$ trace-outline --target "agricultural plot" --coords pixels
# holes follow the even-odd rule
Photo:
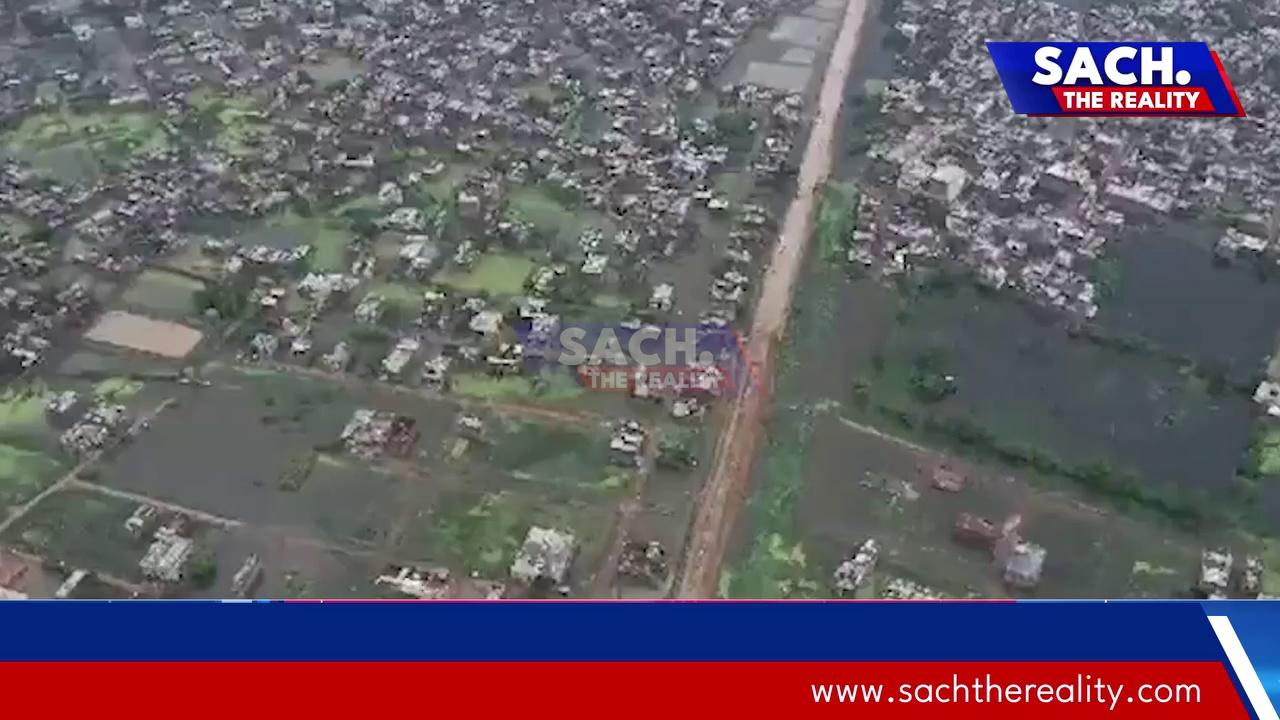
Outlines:
[[[1012,468],[971,464],[869,434],[853,427],[833,412],[815,417],[812,451],[796,508],[800,565],[804,576],[812,582],[819,596],[831,592],[831,571],[869,537],[882,545],[877,581],[898,577],[918,582],[951,596],[1001,597],[1008,593],[988,552],[956,543],[952,529],[963,511],[999,523],[1014,514],[1021,516],[1023,536],[1049,550],[1044,575],[1036,594],[1046,597],[1174,597],[1190,592],[1199,563],[1200,541],[1145,513],[1118,514],[1078,502],[1069,495],[1037,489],[1018,477]],[[959,470],[967,479],[965,490],[950,494],[930,487],[931,470],[940,464]]]
[[[608,435],[596,431],[488,416],[486,439],[468,441],[444,469],[443,492],[410,520],[400,544],[400,554],[447,565],[459,573],[475,573],[490,579],[503,579],[529,528],[534,525],[572,532],[580,545],[571,573],[571,583],[580,590],[588,587],[609,549],[620,501],[634,490],[635,471],[607,464]]]
[[[311,270],[318,272],[332,272],[344,270],[347,265],[346,252],[354,237],[343,222],[324,216],[305,217],[292,210],[288,210],[277,214],[264,222],[261,231],[279,239],[275,241],[262,239],[262,233],[250,233],[243,239],[248,240],[256,238],[264,244],[292,247],[303,244],[310,244],[313,250],[309,260]]]
[[[105,111],[82,113],[64,107],[58,110],[29,116],[17,127],[4,136],[4,144],[18,158],[28,161],[44,172],[56,177],[73,176],[76,169],[93,174],[102,166],[121,166],[131,161],[163,154],[171,148],[168,134],[159,118],[148,113],[127,111]]]
[[[467,292],[478,293],[482,292],[497,296],[518,296],[524,289],[524,284],[535,265],[534,261],[524,256],[504,253],[490,253],[482,256],[469,268],[453,268],[438,274],[434,280],[439,284]]]
[[[270,136],[271,127],[264,114],[258,111],[252,97],[219,95],[210,91],[198,91],[192,95],[191,102],[195,110],[195,122],[198,130],[211,135],[214,147],[235,158],[243,158],[261,152],[261,143]]]
[[[101,471],[101,483],[256,525],[274,526],[337,541],[373,542],[380,536],[384,510],[391,508],[403,478],[388,469],[347,454],[338,439],[357,407],[393,410],[414,418],[423,437],[436,437],[453,416],[449,407],[392,394],[346,392],[320,381],[292,377],[279,373],[238,368],[213,372],[214,387],[201,389],[172,409],[144,435],[124,449]]]
[[[910,303],[879,357],[879,371],[867,380],[867,394],[873,411],[898,422],[931,423],[963,444],[986,443],[1043,459],[1040,465],[1078,466],[1099,476],[1100,483],[1127,493],[1133,491],[1176,512],[1207,497],[1229,498],[1244,448],[1248,443],[1253,411],[1249,398],[1193,365],[1086,337],[1072,337],[1056,324],[1039,321],[1017,302],[984,296],[964,286],[931,291]]]
[[[152,314],[165,318],[177,320],[192,315],[195,295],[206,286],[203,282],[186,276],[162,270],[146,270],[135,278],[121,296],[121,302],[127,309],[135,309],[145,314]]]
[[[51,495],[38,504],[17,523],[9,527],[0,539],[24,551],[75,567],[104,572],[130,580],[138,580],[138,562],[145,552],[150,538],[132,536],[123,525],[137,507],[137,503],[82,490],[66,490]]]

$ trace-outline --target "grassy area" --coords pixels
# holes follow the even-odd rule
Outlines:
[[[608,219],[592,211],[574,208],[566,204],[566,200],[557,197],[553,189],[535,186],[519,188],[510,196],[508,209],[510,214],[532,225],[536,234],[545,238],[554,239],[566,247],[572,247],[583,231],[590,227],[598,227],[610,235],[613,229]]]
[[[64,468],[59,461],[43,453],[0,443],[0,508],[17,505],[27,501],[53,483]]]
[[[849,236],[856,227],[857,217],[858,196],[855,187],[849,183],[827,183],[824,191],[814,230],[821,259],[825,261],[837,260],[843,257],[847,248]]]
[[[465,496],[453,498],[443,506],[429,533],[431,544],[439,549],[446,561],[461,564],[466,571],[476,571],[488,577],[500,577],[505,576],[528,528],[526,513],[517,496],[509,492],[487,493],[477,499]]]
[[[1280,475],[1280,428],[1271,428],[1259,433],[1255,439],[1253,449],[1258,473],[1262,475]]]
[[[2,540],[30,552],[77,567],[108,572],[128,578],[137,575],[137,563],[146,549],[146,539],[134,539],[122,526],[137,505],[129,501],[82,491],[66,491],[53,494],[34,507],[22,520],[7,531]]]
[[[534,261],[524,256],[505,253],[490,253],[481,257],[467,270],[452,269],[442,272],[434,278],[440,284],[469,292],[486,292],[492,295],[519,295],[523,290],[525,281],[535,266]]]
[[[607,465],[607,440],[600,435],[557,424],[519,421],[506,424],[495,443],[493,454],[494,464],[518,477],[534,479],[556,484],[585,485],[596,483]]]
[[[767,441],[761,460],[763,480],[749,501],[751,539],[745,556],[721,577],[720,594],[727,597],[767,598],[820,596],[822,586],[815,578],[802,543],[795,539],[794,508],[805,475],[816,409],[804,396],[801,387],[805,374],[803,359],[821,354],[836,311],[835,293],[841,275],[836,267],[818,266],[809,280],[802,284],[797,294],[791,332],[781,353]]]
[[[29,116],[17,127],[3,136],[4,144],[40,167],[54,163],[59,153],[76,152],[86,155],[98,164],[119,165],[134,159],[158,155],[170,150],[169,139],[159,117],[150,113],[134,111],[106,110],[82,113],[64,106],[59,109]]]
[[[127,305],[155,311],[168,315],[188,315],[192,309],[194,295],[205,287],[202,282],[177,273],[149,269],[140,274],[129,286],[122,296],[123,302]]]
[[[380,282],[375,284],[370,288],[370,292],[378,295],[383,298],[386,302],[397,305],[406,310],[419,310],[423,303],[425,288],[410,283],[398,282]]]
[[[453,390],[460,395],[478,399],[502,401],[532,401],[539,400],[548,401],[572,399],[581,395],[585,390],[571,377],[563,373],[550,373],[535,378],[524,376],[496,377],[483,374],[464,374],[456,376],[453,381]]]
[[[33,444],[44,444],[48,439],[50,431],[45,416],[45,404],[51,394],[45,386],[36,384],[18,388],[10,388],[0,395],[0,440],[15,442],[25,446]]]
[[[471,165],[463,163],[451,163],[439,174],[431,178],[425,179],[418,184],[417,189],[425,199],[440,204],[448,204],[453,202],[459,188],[474,169]]]
[[[261,152],[258,146],[269,133],[270,128],[265,115],[258,111],[254,99],[247,95],[223,95],[208,89],[194,91],[188,100],[197,112],[197,120],[208,131],[213,133],[214,146],[233,157],[242,158]]]
[[[121,401],[136,395],[144,389],[144,383],[125,377],[116,377],[103,380],[95,385],[93,391],[95,396],[112,401]]]
[[[310,259],[310,269],[319,272],[336,272],[347,268],[346,255],[347,249],[353,239],[352,233],[340,223],[324,217],[305,217],[291,209],[275,216],[268,221],[269,227],[296,231],[302,234],[313,249]]]

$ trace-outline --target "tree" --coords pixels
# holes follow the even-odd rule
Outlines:
[[[206,549],[200,549],[193,553],[188,563],[187,574],[193,585],[200,589],[207,589],[213,585],[217,575],[217,568],[216,561],[212,553]]]
[[[248,307],[248,292],[246,288],[230,285],[218,285],[204,288],[194,293],[193,300],[197,313],[203,314],[207,310],[211,308],[217,311],[219,316],[224,319],[238,317],[245,312]]]

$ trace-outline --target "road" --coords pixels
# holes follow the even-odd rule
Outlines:
[[[699,498],[677,593],[681,598],[709,598],[715,595],[730,533],[745,502],[749,488],[751,463],[763,431],[764,415],[768,408],[773,374],[772,359],[774,347],[782,335],[788,318],[794,286],[801,270],[811,234],[815,205],[837,152],[833,145],[847,81],[858,45],[867,8],[867,0],[848,0],[843,21],[824,75],[815,118],[797,178],[797,192],[789,206],[764,279],[746,343],[746,352],[754,377],[734,399],[717,447],[712,466]]]

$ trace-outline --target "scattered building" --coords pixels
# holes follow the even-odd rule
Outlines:
[[[573,534],[558,530],[534,526],[530,528],[526,537],[512,564],[510,571],[512,578],[530,586],[540,583],[548,583],[552,585],[562,585],[567,577],[570,566],[577,549],[576,540]]]
[[[877,564],[880,550],[879,545],[874,539],[867,539],[850,558],[842,562],[836,569],[834,573],[834,587],[837,595],[843,597],[852,597],[864,586]]]

